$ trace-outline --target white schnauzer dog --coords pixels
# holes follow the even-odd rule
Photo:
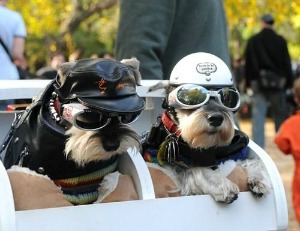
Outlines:
[[[140,149],[140,136],[128,125],[136,120],[144,108],[144,101],[136,94],[136,85],[140,83],[139,62],[134,58],[119,62],[114,60],[98,59],[84,59],[73,62],[68,62],[61,65],[57,76],[16,121],[11,141],[8,146],[4,161],[5,167],[9,168],[13,165],[17,165],[23,168],[27,168],[38,173],[49,177],[61,189],[68,201],[75,205],[95,202],[98,198],[98,188],[105,175],[117,171],[118,157],[130,148]]]
[[[240,103],[239,93],[234,87],[231,72],[225,63],[216,56],[201,52],[186,56],[176,64],[171,74],[169,81],[162,81],[148,90],[152,91],[161,88],[166,88],[166,96],[163,104],[164,112],[153,126],[143,143],[143,154],[146,161],[158,164],[164,168],[176,183],[180,195],[194,195],[209,194],[218,202],[230,203],[237,199],[238,194],[241,190],[235,182],[226,177],[238,166],[246,173],[246,190],[252,191],[255,196],[260,197],[267,194],[271,188],[270,180],[260,160],[248,158],[247,153],[249,140],[247,135],[235,128],[233,113],[238,110]]]

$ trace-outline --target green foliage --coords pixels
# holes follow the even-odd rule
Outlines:
[[[299,43],[300,39],[300,0],[291,0],[289,1],[283,0],[224,0],[224,5],[226,10],[230,35],[230,48],[235,57],[241,57],[248,39],[252,35],[260,30],[260,18],[263,13],[271,13],[275,18],[275,24],[274,26],[276,31],[288,40],[289,50],[293,59],[295,60],[299,59],[300,55]]]
[[[89,57],[93,54],[105,51],[114,52],[114,47],[119,13],[118,2],[115,0],[71,0],[9,0],[8,7],[17,10],[22,14],[26,24],[28,34],[26,42],[26,52],[30,69],[34,71],[37,63],[48,63],[51,53],[59,50],[63,50],[67,56],[72,53],[78,50],[82,50],[84,57]],[[230,50],[234,57],[241,57],[243,53],[246,42],[250,36],[259,31],[260,27],[260,16],[264,13],[269,12],[273,14],[276,20],[275,29],[287,39],[289,43],[289,48],[292,58],[296,61],[300,56],[300,0],[224,0],[224,4],[227,15],[230,39]],[[79,15],[87,16],[81,21],[71,26],[67,23],[72,21]],[[107,6],[102,9],[98,8],[100,4]],[[62,28],[66,25],[71,27]]]
[[[63,36],[60,34],[61,30],[61,25],[72,17],[75,2],[80,5],[79,10],[87,10],[93,4],[110,1],[98,0],[83,0],[79,1],[57,0],[26,0],[22,1],[16,0],[10,0],[8,6],[10,8],[19,11],[23,17],[27,28],[26,49],[26,55],[28,58],[28,66],[33,73],[41,63],[49,63],[51,54],[56,51],[61,50],[65,53],[67,57],[74,52],[82,49],[84,57],[89,57],[93,54],[105,51],[113,52],[115,36],[117,28],[118,10],[116,5],[100,13],[96,12],[76,26],[75,30]]]
[[[73,35],[73,39],[76,43],[75,47],[79,48],[84,49],[84,56],[89,57],[93,54],[107,51],[108,52],[113,52],[114,48],[115,36],[117,32],[117,25],[118,15],[117,6],[107,10],[100,15],[97,14],[93,15],[84,22],[80,26],[77,30]]]

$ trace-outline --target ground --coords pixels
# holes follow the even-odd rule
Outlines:
[[[293,175],[294,167],[294,162],[292,157],[284,155],[280,152],[276,146],[273,141],[275,133],[274,125],[272,121],[268,120],[265,127],[266,143],[265,150],[271,157],[275,163],[280,173],[282,179],[286,194],[288,204],[289,222],[288,227],[288,231],[300,231],[300,226],[295,218],[295,216],[292,205],[291,200],[291,184]],[[239,120],[241,130],[248,134],[251,139],[251,120]]]

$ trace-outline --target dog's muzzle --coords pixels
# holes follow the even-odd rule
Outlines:
[[[224,118],[223,114],[219,113],[212,113],[208,115],[207,118],[209,125],[213,127],[217,127],[221,126],[222,122],[223,124]]]

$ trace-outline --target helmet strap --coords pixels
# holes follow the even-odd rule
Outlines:
[[[166,110],[165,114],[166,112],[170,118],[171,117],[176,124],[180,123],[179,122],[178,117],[177,119],[177,114],[174,107],[170,107],[168,104],[167,99],[169,97],[165,97],[162,103],[162,108],[165,109],[166,109]]]
[[[168,111],[165,111],[162,115],[161,119],[164,126],[169,133],[174,134],[178,138],[180,135],[180,130],[178,128],[177,123],[170,117],[172,117],[169,113]]]

